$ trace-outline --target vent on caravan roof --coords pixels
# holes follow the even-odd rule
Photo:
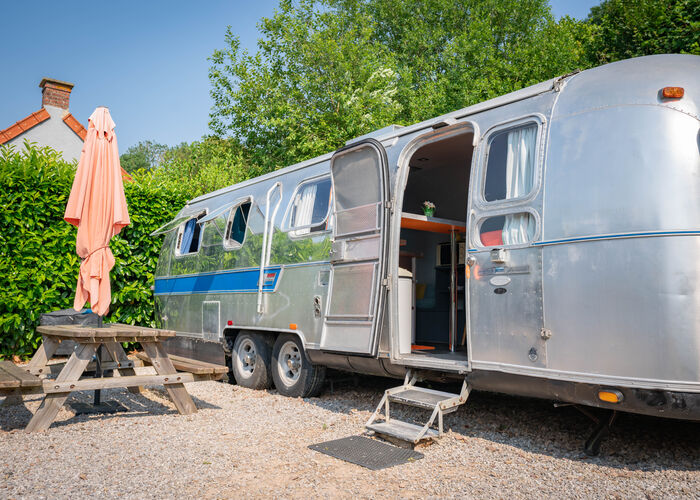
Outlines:
[[[390,134],[404,127],[400,125],[393,124],[393,125],[388,126],[358,137],[354,138],[345,142],[346,145],[352,144],[368,138],[377,138],[386,135]]]
[[[192,218],[197,218],[198,220],[201,216],[206,214],[206,210],[201,210],[199,211],[193,212],[179,216],[159,228],[150,234],[150,236],[155,236],[167,233],[173,230],[178,228],[180,224]]]

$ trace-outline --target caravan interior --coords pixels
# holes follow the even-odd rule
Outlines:
[[[473,134],[471,130],[449,135],[434,134],[419,145],[408,161],[408,171],[402,206],[399,257],[399,350],[402,355],[426,356],[452,360],[466,360],[465,270],[467,205],[473,147]],[[432,216],[424,215],[423,205],[427,200],[436,206]]]

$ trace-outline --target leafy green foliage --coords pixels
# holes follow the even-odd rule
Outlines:
[[[120,162],[123,169],[130,173],[140,170],[149,170],[161,163],[164,153],[168,150],[167,146],[153,142],[154,141],[146,140],[128,148],[120,157]]]
[[[230,26],[226,33],[226,48],[214,52],[209,74],[214,102],[210,125],[219,136],[230,134],[246,148],[252,162],[267,171],[334,150],[349,139],[394,123],[408,125],[587,66],[585,46],[591,30],[584,23],[565,18],[558,23],[553,19],[547,0],[435,0],[428,3],[416,0],[304,0],[297,5],[283,0],[272,18],[263,18],[259,25],[262,36],[255,55],[243,51]]]
[[[396,70],[401,76],[398,99],[403,108],[397,119],[404,124],[409,124],[456,110],[587,66],[584,49],[589,30],[583,23],[567,18],[555,23],[547,0],[437,0],[430,2],[411,0],[339,0],[333,3],[342,8],[358,9],[375,22],[373,40],[395,55],[398,65]]]
[[[80,260],[75,252],[76,229],[62,220],[75,172],[75,164],[63,161],[60,154],[48,148],[39,148],[25,142],[25,149],[18,151],[11,147],[0,148],[0,224],[0,358],[13,355],[28,356],[35,350],[40,340],[35,331],[41,313],[72,307]],[[192,194],[180,183],[166,182],[150,173],[141,172],[134,175],[134,181],[124,184],[132,224],[123,230],[110,244],[117,262],[111,274],[112,286],[112,304],[106,320],[150,326],[154,324],[154,302],[150,287],[153,283],[153,275],[161,244],[160,238],[147,235],[171,218]]]
[[[168,149],[163,153],[160,165],[152,171],[156,177],[167,183],[176,180],[187,185],[193,197],[225,187],[262,174],[263,170],[257,167],[252,167],[243,149],[236,139],[221,139],[217,137],[211,136],[190,144],[184,143]]]
[[[372,19],[360,13],[354,18],[346,10],[329,8],[318,10],[314,1],[303,1],[296,7],[289,1],[283,1],[272,18],[263,18],[258,26],[263,36],[257,54],[251,55],[240,48],[239,41],[230,28],[226,32],[226,49],[213,52],[210,77],[215,108],[210,124],[214,132],[222,136],[229,132],[245,146],[253,162],[267,171],[327,152],[343,144],[345,140],[391,123],[402,106],[395,99],[398,81],[395,60],[386,47],[373,41],[374,27]]]
[[[627,58],[653,54],[674,53],[687,53],[700,55],[700,3],[696,0],[605,0],[598,6],[592,8],[587,21],[595,31],[590,43],[590,56],[596,64],[601,64]]]

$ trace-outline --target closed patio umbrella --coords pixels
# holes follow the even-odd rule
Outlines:
[[[109,247],[110,239],[130,223],[124,191],[116,137],[114,131],[115,125],[106,107],[98,107],[89,118],[89,126],[64,216],[67,222],[77,227],[76,251],[82,260],[79,273],[74,304],[74,309],[80,310],[88,299],[94,312],[102,316],[108,311],[111,300],[109,273],[115,262],[114,257]]]

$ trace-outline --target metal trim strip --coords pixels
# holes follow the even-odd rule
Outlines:
[[[700,392],[700,383],[696,382],[676,381],[667,381],[618,376],[594,374],[579,372],[572,372],[542,368],[526,367],[506,363],[472,360],[472,370],[497,371],[507,373],[540,377],[541,378],[593,384],[598,383],[611,386],[650,389],[660,389],[684,392]]]
[[[678,231],[657,231],[637,232],[602,235],[596,235],[568,238],[540,241],[542,242],[533,242],[531,246],[541,246],[580,242],[616,239],[646,237],[674,236],[687,235],[695,235],[700,236],[700,230],[680,230]]]
[[[634,238],[653,237],[676,236],[700,236],[700,230],[680,230],[678,231],[656,231],[640,232],[624,233],[604,235],[595,235],[560,239],[548,240],[537,242],[532,242],[529,246],[544,246],[582,242]],[[467,252],[489,251],[493,248],[501,248],[499,247],[486,247],[482,249],[474,248],[470,248]]]

